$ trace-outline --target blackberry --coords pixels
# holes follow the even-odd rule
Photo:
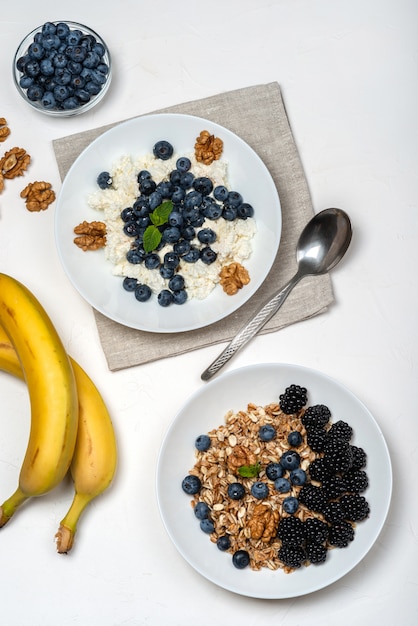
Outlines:
[[[306,554],[304,550],[301,546],[289,545],[285,544],[279,549],[278,553],[278,557],[283,564],[293,569],[300,568],[306,559]]]
[[[353,430],[351,426],[347,423],[341,420],[339,420],[332,425],[327,434],[331,437],[338,437],[344,441],[349,442],[353,434]]]
[[[329,471],[326,467],[323,458],[318,458],[311,462],[308,468],[309,473],[311,480],[322,482],[331,476]]]
[[[280,406],[281,410],[286,414],[292,414],[296,413],[304,407],[307,402],[307,389],[298,385],[293,384],[286,388],[284,393],[279,396]]]
[[[322,452],[326,438],[326,431],[320,428],[314,427],[307,431],[307,444],[313,451],[318,452]]]
[[[344,482],[346,487],[346,491],[350,493],[359,493],[363,492],[367,489],[369,482],[367,474],[364,470],[355,469],[351,469],[344,474]]]
[[[321,512],[323,508],[327,503],[327,499],[324,492],[322,488],[311,484],[306,484],[308,485],[303,486],[299,493],[299,501],[312,511],[317,512]]]
[[[305,527],[303,522],[298,517],[282,517],[280,520],[277,531],[277,537],[281,540],[284,545],[290,545],[299,546],[303,544],[305,537]]]
[[[335,523],[342,520],[346,517],[344,513],[343,509],[341,505],[338,501],[331,501],[326,504],[322,510],[322,512],[327,521],[331,523]]]
[[[370,512],[370,508],[368,503],[364,496],[357,494],[350,495],[346,495],[342,496],[340,500],[340,504],[344,519],[355,522],[364,520],[368,517]]]
[[[327,436],[326,440],[323,447],[325,453],[324,460],[325,467],[327,467],[329,471],[336,473],[341,472],[346,472],[352,467],[352,454],[350,445],[348,443],[337,437],[333,438]]]
[[[354,530],[350,523],[346,521],[342,520],[330,525],[329,535],[328,540],[329,544],[339,548],[347,547],[350,542],[354,540]]]
[[[305,533],[306,541],[308,542],[323,543],[327,540],[329,532],[329,525],[325,522],[318,518],[309,518],[304,522],[305,529]]]
[[[365,452],[362,448],[352,445],[350,447],[353,459],[352,468],[355,469],[362,469],[366,464],[367,460],[367,456]]]
[[[343,494],[346,490],[346,485],[345,480],[337,476],[330,476],[323,481],[322,486],[326,495],[327,499],[330,500],[337,498]]]
[[[322,428],[326,426],[331,416],[331,412],[327,406],[321,404],[317,404],[307,408],[302,417],[302,423],[308,431],[311,428]]]
[[[310,542],[312,543],[307,543],[306,548],[306,556],[309,561],[313,564],[319,564],[325,562],[327,556],[328,550],[326,546],[320,543],[314,542]]]

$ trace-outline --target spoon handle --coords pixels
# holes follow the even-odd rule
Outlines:
[[[280,308],[293,288],[303,276],[297,273],[277,294],[263,305],[256,314],[237,334],[220,354],[202,374],[200,379],[207,381],[221,369],[232,357],[235,354],[255,336],[273,316]]]

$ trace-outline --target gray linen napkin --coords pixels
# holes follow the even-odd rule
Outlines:
[[[269,276],[253,297],[240,309],[223,320],[208,327],[183,333],[159,334],[144,332],[125,327],[94,311],[99,336],[109,369],[113,371],[180,354],[206,346],[230,340],[251,317],[263,301],[271,296],[292,276],[296,269],[295,246],[301,230],[314,213],[307,183],[286,113],[279,85],[275,82],[240,89],[159,110],[153,113],[178,113],[194,115],[210,120],[227,128],[239,136],[255,150],[268,168],[276,184],[282,207],[282,235],[278,253]],[[271,332],[326,311],[328,306],[334,301],[330,276],[306,277],[294,290],[280,310],[268,323],[261,332]],[[119,122],[54,140],[53,145],[62,180],[76,158],[95,138]]]

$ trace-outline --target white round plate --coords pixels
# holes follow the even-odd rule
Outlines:
[[[326,587],[344,576],[361,561],[376,541],[388,513],[392,488],[392,474],[390,458],[382,432],[367,408],[347,389],[336,381],[319,372],[299,366],[283,364],[261,364],[237,369],[225,374],[201,387],[182,408],[168,430],[159,453],[156,485],[158,502],[163,522],[171,539],[180,553],[195,570],[210,581],[227,590],[250,597],[269,599],[282,599],[304,595]],[[347,548],[330,550],[326,563],[302,568],[288,575],[281,570],[271,571],[266,568],[256,572],[248,568],[239,571],[233,566],[230,554],[221,552],[201,530],[190,505],[190,497],[182,491],[181,482],[194,464],[194,442],[197,436],[221,425],[228,410],[245,410],[249,402],[265,405],[278,400],[279,395],[289,384],[298,384],[308,389],[308,405],[325,404],[330,408],[333,422],[341,419],[348,422],[354,429],[352,442],[366,451],[369,486],[365,494],[370,506],[370,517],[357,525],[355,539]]]
[[[192,116],[176,114],[156,114],[136,118],[119,124],[104,133],[91,143],[76,160],[66,176],[57,201],[55,221],[56,243],[62,264],[71,282],[85,300],[105,316],[123,325],[145,331],[163,333],[183,332],[207,326],[231,314],[245,303],[263,283],[275,259],[280,241],[282,221],[279,197],[272,177],[259,156],[241,139],[230,131],[209,121]],[[192,299],[183,305],[173,305],[165,308],[159,305],[155,297],[144,303],[137,302],[134,295],[125,291],[122,286],[122,278],[112,275],[113,265],[105,259],[103,249],[92,252],[84,252],[73,243],[75,226],[84,221],[100,220],[100,213],[87,205],[87,196],[98,189],[96,179],[100,171],[109,171],[114,161],[123,155],[138,156],[152,152],[154,144],[161,138],[171,142],[177,154],[193,153],[195,140],[202,130],[207,130],[222,139],[224,143],[223,158],[228,162],[230,187],[243,195],[244,200],[254,206],[257,232],[253,240],[253,252],[246,265],[251,278],[250,283],[233,296],[227,296],[219,285],[205,300]]]

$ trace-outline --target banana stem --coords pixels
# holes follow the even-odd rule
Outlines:
[[[72,547],[79,519],[83,511],[92,499],[91,494],[81,494],[76,492],[71,505],[67,513],[61,522],[56,537],[57,549],[58,553],[66,553],[70,551]]]
[[[19,507],[30,497],[19,488],[17,488],[15,492],[0,506],[0,528],[4,526],[10,519],[14,514]]]

